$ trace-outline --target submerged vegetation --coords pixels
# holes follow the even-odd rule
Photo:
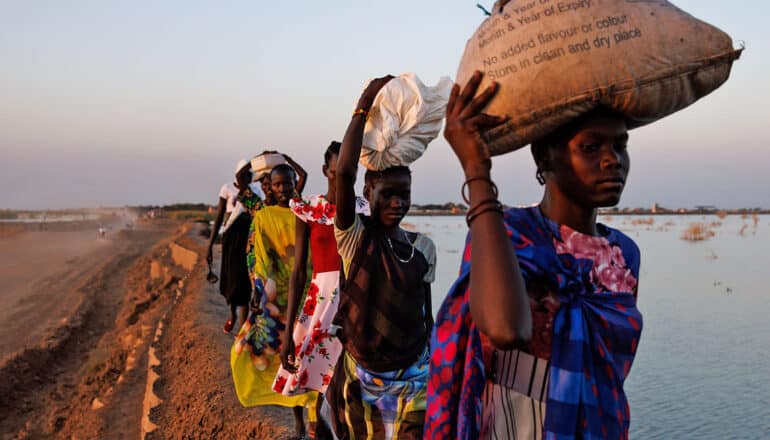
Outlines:
[[[692,222],[686,227],[682,233],[681,238],[687,241],[703,241],[715,236],[715,232],[711,229],[711,225],[706,223],[700,222]]]
[[[632,219],[631,224],[635,226],[642,225],[646,225],[650,226],[654,224],[654,219],[653,217],[650,217],[646,218],[642,218]]]

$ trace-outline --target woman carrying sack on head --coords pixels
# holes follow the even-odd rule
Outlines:
[[[366,119],[378,92],[392,77],[388,76],[371,81],[361,96],[343,140],[337,166],[336,187],[337,207],[334,225],[338,251],[342,258],[345,280],[335,324],[340,325],[339,335],[344,348],[326,395],[331,409],[335,434],[341,439],[415,439],[422,438],[425,413],[425,389],[428,378],[428,339],[433,322],[430,298],[430,285],[434,279],[436,255],[434,243],[425,235],[407,232],[399,226],[411,203],[411,174],[407,166],[392,166],[378,171],[368,170],[365,176],[364,194],[370,205],[371,213],[369,217],[357,215],[354,188]]]
[[[296,162],[289,156],[274,150],[265,150],[251,160],[251,167],[254,174],[254,181],[259,183],[264,194],[263,198],[264,204],[268,206],[276,204],[276,200],[272,193],[270,174],[272,168],[280,164],[287,164],[292,167],[297,177],[297,182],[295,186],[294,197],[298,197],[303,192],[307,179],[307,172]]]
[[[624,117],[610,111],[594,110],[531,144],[539,181],[545,188],[541,203],[534,207],[503,210],[497,199],[497,188],[491,177],[491,157],[479,131],[503,124],[507,119],[480,112],[498,90],[495,82],[474,99],[483,75],[477,71],[462,90],[455,85],[448,104],[445,135],[462,165],[469,193],[468,236],[460,274],[438,313],[431,341],[431,377],[428,387],[428,417],[426,421],[426,438],[459,439],[492,438],[525,439],[556,438],[628,438],[630,413],[623,385],[633,362],[641,332],[642,318],[636,306],[640,258],[639,249],[631,238],[596,221],[597,209],[618,204],[629,172],[628,133]]]

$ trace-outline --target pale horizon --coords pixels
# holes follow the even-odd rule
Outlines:
[[[216,203],[219,186],[231,180],[235,162],[271,148],[289,154],[309,172],[306,195],[327,190],[320,170],[323,152],[331,140],[340,140],[365,79],[387,73],[415,72],[428,84],[447,74],[453,78],[466,41],[484,17],[473,2],[392,2],[376,4],[346,3],[333,8],[316,2],[261,5],[243,1],[214,6],[177,1],[160,4],[144,1],[122,4],[92,1],[58,2],[44,1],[31,3],[5,2],[0,22],[0,152],[0,209],[41,209],[185,203]],[[713,205],[724,209],[770,207],[770,159],[767,106],[770,101],[770,56],[769,3],[750,0],[726,9],[723,2],[686,0],[672,3],[727,32],[745,51],[725,85],[691,107],[651,125],[630,132],[631,173],[620,207],[649,207],[654,203],[673,208]],[[414,204],[460,202],[461,168],[446,142],[441,137],[430,145],[425,156],[412,166]],[[505,203],[515,205],[539,201],[541,194],[528,148],[494,159],[493,174]]]

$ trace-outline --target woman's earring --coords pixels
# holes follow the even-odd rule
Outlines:
[[[536,179],[541,186],[545,184],[546,182],[545,178],[542,171],[538,169],[536,172]]]

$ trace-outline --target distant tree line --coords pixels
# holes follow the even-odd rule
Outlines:
[[[0,209],[0,219],[6,220],[10,220],[17,219],[18,215],[16,211],[5,209]]]
[[[462,211],[467,210],[467,206],[461,203],[448,202],[443,204],[413,204],[412,208],[417,210],[434,211],[447,211],[458,210]]]
[[[182,211],[208,211],[210,205],[203,203],[176,203],[178,204],[164,205],[144,205],[130,206],[127,208],[140,211],[161,210],[169,212]]]

